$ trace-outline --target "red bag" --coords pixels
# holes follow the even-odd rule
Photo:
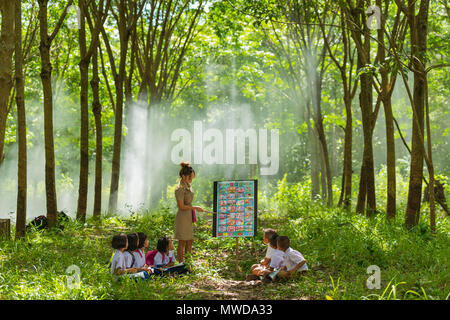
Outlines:
[[[155,255],[159,252],[157,250],[153,250],[148,252],[147,251],[146,258],[146,264],[149,266],[153,266],[154,264],[154,259]],[[162,253],[162,258],[164,261],[164,253]]]
[[[192,211],[192,223],[196,222],[197,221],[196,216],[195,210],[193,208]]]

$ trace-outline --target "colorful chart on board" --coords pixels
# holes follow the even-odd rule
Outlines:
[[[243,237],[254,236],[256,231],[257,211],[257,180],[238,180],[234,181],[214,181],[214,210],[215,212],[213,222],[213,236],[218,237]]]

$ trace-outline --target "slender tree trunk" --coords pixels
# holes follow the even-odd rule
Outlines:
[[[0,166],[4,157],[4,146],[6,129],[6,125],[9,108],[9,99],[12,86],[13,88],[12,73],[12,57],[14,50],[14,31],[15,1],[7,0],[0,1],[1,19],[0,50]]]
[[[408,1],[408,2],[408,20],[410,27],[412,65],[415,69],[414,74],[413,111],[411,155],[410,173],[408,195],[405,222],[406,227],[410,228],[418,224],[420,216],[424,153],[424,113],[425,91],[426,79],[425,70],[426,58],[425,58],[427,47],[426,43],[427,39],[427,32],[429,0],[421,0],[418,14],[415,13],[416,7],[415,1]]]
[[[52,71],[52,67],[50,59],[50,53],[51,41],[48,32],[47,10],[48,0],[39,0],[40,39],[40,45],[39,47],[41,59],[41,73],[40,75],[43,87],[44,105],[44,132],[45,154],[45,175],[46,197],[47,217],[50,228],[56,224],[57,214],[57,203],[55,181],[55,162],[54,149],[53,126],[53,102],[51,76]]]
[[[79,221],[84,222],[86,218],[88,186],[89,162],[89,158],[88,147],[89,143],[88,139],[89,129],[89,109],[88,105],[89,71],[89,67],[90,57],[87,56],[86,41],[85,12],[85,4],[84,0],[79,0],[80,14],[79,39],[80,52],[81,60],[79,64],[80,72],[80,113],[81,117],[80,136],[80,165],[79,184],[78,197],[77,212],[76,216]]]
[[[16,0],[15,13],[15,82],[16,94],[17,116],[17,131],[18,153],[18,185],[17,202],[16,225],[16,239],[25,237],[27,208],[27,159],[26,136],[26,117],[24,97],[23,55],[22,44],[22,13],[21,2],[20,0]]]
[[[386,133],[387,157],[387,201],[386,212],[387,218],[394,218],[396,214],[396,164],[395,147],[394,128],[393,115],[391,101],[390,97],[389,97],[383,101],[384,111],[385,111]]]
[[[317,141],[316,136],[311,125],[311,121],[310,108],[311,107],[307,106],[306,111],[306,121],[308,130],[309,142],[310,158],[311,180],[311,199],[314,200],[319,193],[319,173],[318,166],[317,145]],[[305,103],[309,104],[310,100]]]
[[[119,18],[118,23],[120,43],[120,56],[119,71],[115,82],[116,90],[116,98],[115,121],[113,152],[112,167],[109,202],[109,212],[117,212],[118,191],[120,174],[121,150],[122,145],[123,117],[124,85],[126,67],[128,43],[129,39],[129,34],[127,26],[126,11],[126,0],[121,0],[118,5],[119,9]]]
[[[396,212],[396,163],[395,149],[394,126],[392,106],[391,99],[393,88],[390,87],[389,72],[387,66],[383,65],[380,71],[381,77],[381,90],[380,94],[384,109],[385,115],[386,137],[386,146],[387,184],[387,192],[386,215],[387,219],[395,218]],[[385,41],[384,35],[385,27],[385,19],[381,19],[381,25],[378,31],[378,44],[377,59],[383,64],[385,63],[386,54],[384,45]],[[382,0],[377,0],[376,3],[379,8],[383,8]],[[384,2],[386,13],[389,6],[389,1],[385,0]],[[395,80],[395,74],[391,75]]]
[[[344,97],[345,106],[346,110],[346,122],[344,142],[344,171],[343,176],[344,182],[343,204],[344,208],[349,208],[351,204],[352,177],[352,123],[351,101],[348,97]]]
[[[99,92],[99,82],[100,84],[98,65],[98,49],[96,48],[93,55],[93,64],[91,86],[93,94],[93,98],[92,111],[94,115],[95,122],[96,138],[96,148],[95,171],[94,203],[93,214],[94,219],[99,219],[101,215],[102,186],[102,130],[101,107]]]
[[[323,126],[323,122],[320,107],[319,109],[316,124],[318,133],[318,138],[320,142],[322,157],[324,165],[324,171],[321,173],[326,176],[327,193],[327,202],[328,206],[332,205],[333,198],[332,191],[332,181],[329,157],[325,134]]]
[[[360,213],[366,212],[366,215],[370,216],[374,213],[376,208],[375,185],[372,138],[375,122],[373,113],[372,80],[372,75],[367,73],[360,74],[360,87],[359,102],[361,111],[364,141],[363,157],[360,175],[360,180],[358,198],[356,207],[356,211]],[[352,34],[357,50],[357,65],[358,71],[370,63],[370,36],[369,31],[365,23],[365,19],[360,17],[361,12],[355,9],[352,12],[352,21],[361,27],[363,31],[353,29]],[[364,35],[364,42],[361,40]]]
[[[368,216],[372,215],[375,211],[376,207],[375,198],[375,189],[372,140],[373,131],[372,120],[372,93],[371,76],[362,74],[360,78],[361,83],[360,102],[363,129],[364,143],[363,156],[360,177],[358,200],[356,210],[357,212],[362,213],[365,211]]]
[[[325,161],[323,153],[320,147],[318,151],[318,155],[320,166],[320,171],[321,191],[321,196],[323,200],[327,199],[327,182],[326,175],[327,177],[326,170]]]

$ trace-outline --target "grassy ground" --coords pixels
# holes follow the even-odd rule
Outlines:
[[[275,214],[270,211],[260,214],[258,230],[269,226],[291,238],[291,246],[303,253],[311,270],[305,275],[298,275],[287,281],[278,283],[244,282],[245,276],[251,265],[264,256],[265,248],[260,231],[255,239],[240,239],[239,264],[240,272],[235,271],[235,239],[223,239],[219,241],[211,236],[211,220],[200,216],[195,228],[194,252],[190,263],[194,272],[188,275],[156,279],[139,283],[127,280],[116,282],[109,273],[107,265],[112,252],[110,241],[113,234],[120,232],[143,231],[149,235],[150,249],[154,249],[157,237],[172,234],[174,216],[166,211],[135,214],[128,218],[106,217],[97,226],[89,220],[84,227],[75,222],[66,223],[63,231],[32,232],[24,241],[0,242],[0,299],[327,299],[449,299],[449,218],[439,217],[437,233],[433,236],[424,222],[410,232],[404,229],[402,216],[388,224],[382,214],[369,219],[363,216],[318,206],[312,206],[284,214]],[[381,288],[369,290],[365,284],[369,276],[367,269],[371,264],[380,267]],[[72,265],[78,266],[80,271],[80,288],[70,288],[70,274],[66,269]]]

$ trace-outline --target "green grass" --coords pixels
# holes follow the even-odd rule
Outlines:
[[[90,219],[84,226],[74,222],[66,223],[63,231],[30,232],[25,240],[1,242],[0,257],[0,299],[327,299],[449,299],[449,222],[444,216],[439,216],[436,235],[432,235],[424,220],[413,230],[405,231],[402,216],[387,224],[383,213],[369,219],[363,216],[313,204],[306,210],[301,207],[283,215],[273,210],[267,210],[259,215],[259,230],[268,226],[277,229],[279,233],[290,237],[292,247],[302,252],[311,270],[305,275],[297,275],[293,279],[280,283],[252,285],[243,281],[251,265],[263,257],[265,249],[260,231],[255,239],[240,238],[239,266],[243,272],[237,272],[235,266],[235,239],[218,239],[211,237],[211,222],[201,215],[195,227],[194,252],[191,261],[193,272],[188,275],[156,279],[150,281],[137,283],[131,280],[114,281],[107,267],[112,251],[110,247],[111,236],[117,232],[145,231],[149,236],[151,250],[155,247],[157,237],[172,234],[174,215],[167,210],[137,213],[128,218],[106,217],[96,226]],[[369,276],[366,272],[369,265],[378,265],[381,271],[381,288],[369,290],[365,284]],[[70,265],[77,265],[81,272],[80,288],[70,289],[67,281],[70,274],[65,272]]]

